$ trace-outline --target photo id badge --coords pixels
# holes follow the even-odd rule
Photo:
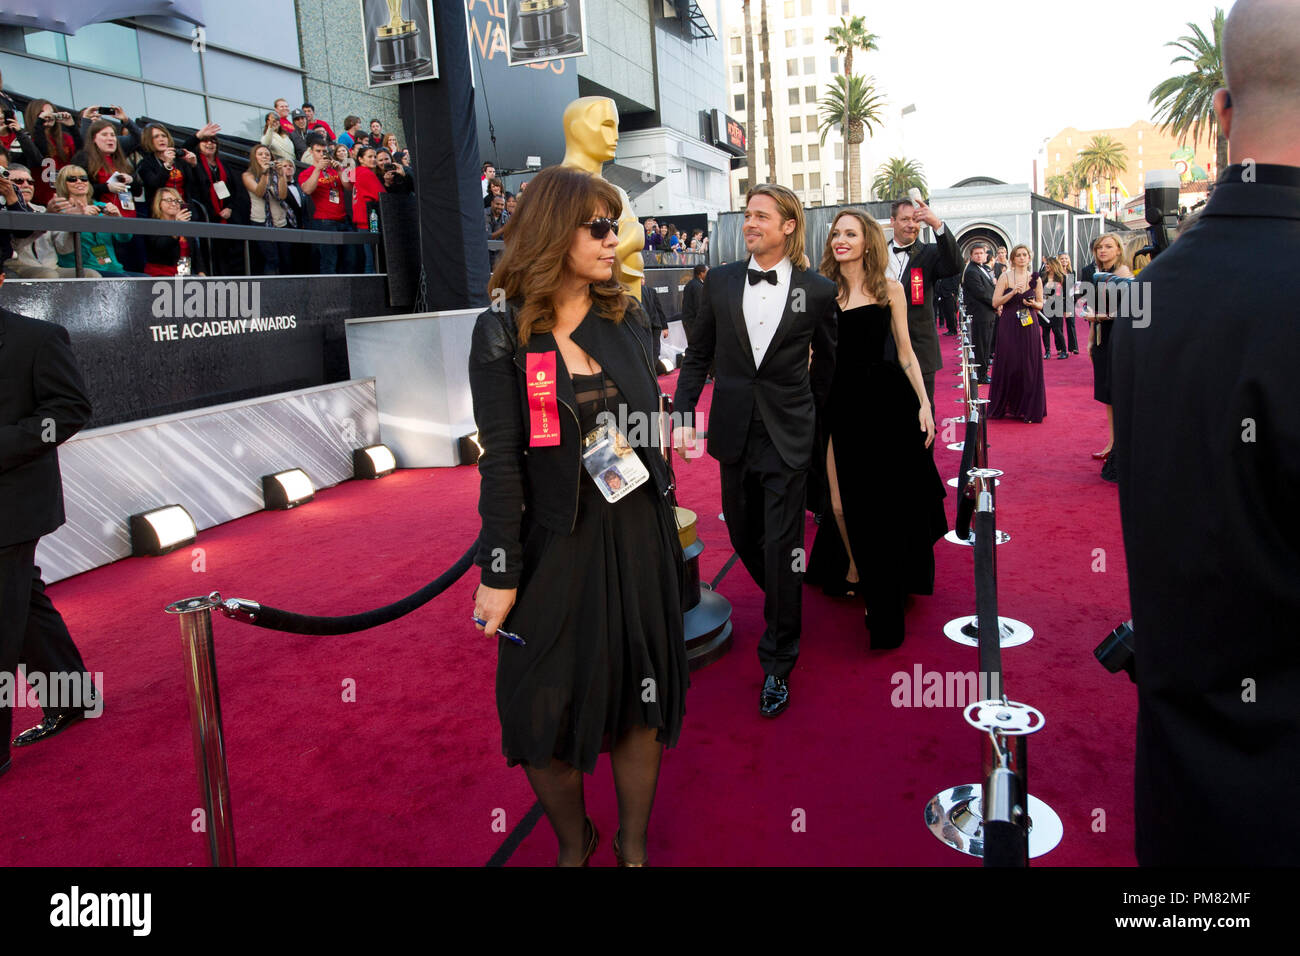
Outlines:
[[[230,198],[231,194],[229,189],[226,185],[224,181],[219,180],[212,185],[213,191],[217,198],[224,201]]]
[[[1027,309],[1021,309],[1016,313],[1021,325],[1026,327],[1034,324],[1034,320],[1033,315],[1031,311]]]
[[[129,190],[118,194],[120,208],[125,211],[133,211],[135,207],[134,199]]]
[[[608,502],[615,502],[648,480],[650,475],[644,465],[618,429],[611,424],[601,424],[584,436],[582,458],[584,466]]]

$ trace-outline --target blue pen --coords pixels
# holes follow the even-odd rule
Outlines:
[[[496,633],[501,636],[520,646],[526,646],[526,641],[517,635],[498,628]],[[488,622],[478,617],[472,617],[472,621],[478,625],[486,627]]]

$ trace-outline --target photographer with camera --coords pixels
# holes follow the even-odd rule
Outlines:
[[[146,208],[151,211],[154,207],[154,200],[158,190],[167,187],[173,189],[185,200],[193,197],[198,192],[197,173],[197,156],[193,151],[177,147],[169,131],[161,124],[151,123],[145,126],[141,150],[145,155],[138,164],[136,172],[144,187]]]
[[[343,179],[339,160],[329,158],[328,146],[316,142],[311,148],[311,166],[299,173],[298,180],[303,192],[313,199],[315,213],[309,227],[321,231],[354,232],[348,213],[352,183]],[[349,273],[355,271],[349,246],[319,245],[315,247],[317,274]]]
[[[69,112],[57,110],[48,100],[32,99],[24,112],[25,123],[41,161],[29,167],[34,172],[35,202],[46,205],[55,194],[53,183],[58,171],[71,162],[73,157],[83,146],[78,118]],[[85,120],[94,108],[89,106],[78,115]],[[52,168],[45,163],[46,159],[53,160]]]
[[[1140,321],[1116,320],[1112,340],[1112,386],[1121,514],[1133,618],[1138,703],[1135,787],[1136,853],[1143,866],[1300,866],[1300,817],[1287,809],[1300,773],[1300,523],[1296,493],[1300,486],[1300,336],[1295,322],[1300,272],[1275,265],[1300,259],[1300,20],[1300,5],[1291,0],[1236,0],[1221,35],[1225,88],[1214,93],[1213,107],[1234,163],[1223,170],[1200,219],[1140,275],[1153,310]]]
[[[407,169],[399,162],[395,161],[391,153],[386,149],[381,149],[376,151],[376,166],[377,172],[387,192],[398,193],[411,193],[414,189],[413,181]]]

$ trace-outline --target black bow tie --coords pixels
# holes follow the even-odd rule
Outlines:
[[[895,245],[891,247],[894,253],[905,253],[909,254],[913,244],[909,244],[908,246],[900,247]]]
[[[775,286],[778,285],[779,281],[776,270],[771,270],[765,272],[753,269],[747,269],[749,285],[755,285],[764,280]]]

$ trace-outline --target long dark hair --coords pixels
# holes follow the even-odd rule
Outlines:
[[[556,165],[543,170],[530,182],[531,188],[517,200],[517,210],[504,228],[505,249],[489,282],[489,296],[499,296],[502,289],[507,300],[524,299],[517,321],[520,344],[526,344],[533,332],[548,331],[555,327],[554,298],[568,273],[567,260],[576,229],[593,217],[601,206],[609,218],[618,220],[623,206],[617,190],[605,180],[576,168]],[[630,299],[612,273],[609,280],[589,285],[596,312],[606,319],[621,321]]]
[[[840,220],[847,217],[857,220],[863,236],[864,246],[862,261],[863,273],[863,288],[872,295],[878,304],[887,304],[889,299],[886,271],[887,252],[888,244],[883,230],[865,210],[856,207],[842,210],[835,218],[828,233],[819,270],[823,275],[836,283],[839,298],[847,301],[851,293],[840,266],[833,253],[832,233]]]
[[[121,148],[120,142],[122,131],[116,124],[104,119],[99,119],[92,123],[88,131],[84,148],[87,158],[87,169],[93,181],[106,166],[104,156],[111,155],[114,170],[129,175],[134,172],[134,167]],[[112,154],[103,153],[95,143],[96,135],[106,127],[113,130],[120,141]]]
[[[73,150],[69,149],[65,136],[70,138],[56,118],[52,126],[48,126],[39,118],[43,108],[48,105],[54,112],[58,112],[50,101],[33,99],[28,104],[24,112],[24,125],[34,140],[43,137],[47,146],[46,155],[56,160],[56,164],[63,164],[70,160]]]

